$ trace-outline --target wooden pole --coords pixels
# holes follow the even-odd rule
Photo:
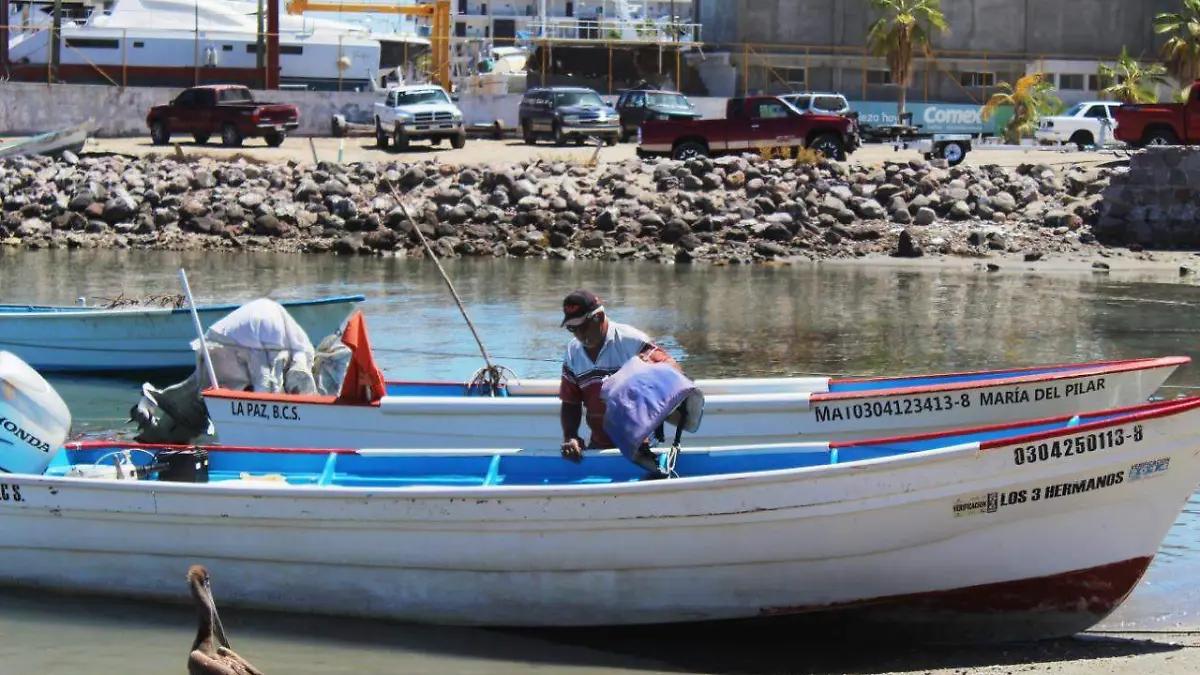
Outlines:
[[[61,60],[61,30],[62,8],[61,0],[55,0],[53,8],[51,55],[51,66],[48,72],[48,80],[52,83],[58,79],[58,73]],[[7,22],[7,16],[3,19]]]
[[[743,44],[742,72],[743,86],[743,97],[748,96],[749,59],[749,48],[748,44]]]
[[[256,68],[259,74],[260,82],[260,87],[266,89],[265,51],[266,53],[265,34],[265,0],[258,0],[256,17],[257,23],[256,48]]]
[[[280,71],[280,58],[279,49],[280,27],[279,2],[272,1],[267,3],[267,33],[266,37],[267,49],[266,62],[267,68],[266,89],[271,90],[279,89]]]
[[[611,95],[613,91],[614,76],[613,71],[613,48],[606,38],[608,63],[608,94]]]
[[[9,37],[9,0],[0,0],[0,69],[4,69],[8,65],[9,57],[8,53]]]

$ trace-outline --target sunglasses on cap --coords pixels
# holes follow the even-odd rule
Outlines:
[[[573,318],[567,321],[564,326],[568,331],[573,333],[583,327],[589,322],[598,314],[605,309],[602,305],[597,307],[588,313],[580,317]]]

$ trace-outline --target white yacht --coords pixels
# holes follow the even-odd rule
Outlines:
[[[64,81],[140,85],[185,86],[197,83],[231,83],[258,84],[257,57],[257,2],[239,0],[64,0],[58,77]],[[430,42],[415,35],[375,33],[365,26],[342,21],[290,15],[280,9],[280,88],[353,91],[374,89],[388,71],[401,65],[411,46],[414,55]],[[9,72],[0,74],[15,80],[46,81],[51,60],[52,3],[13,2],[10,6]]]

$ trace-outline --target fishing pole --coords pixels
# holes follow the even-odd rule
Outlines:
[[[407,206],[401,199],[393,185],[389,183],[389,189],[418,237],[427,254],[433,261],[440,274],[450,291],[459,309],[472,333],[484,359],[488,378],[481,379],[478,373],[471,383],[488,384],[491,395],[495,396],[501,381],[501,375],[499,370],[492,362],[481,338],[450,278],[440,263],[439,259],[425,237],[420,227],[411,214]]]

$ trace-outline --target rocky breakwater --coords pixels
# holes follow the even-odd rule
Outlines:
[[[799,257],[819,259],[873,255],[986,255],[999,251],[1024,253],[1028,260],[1060,251],[1077,251],[1096,242],[1091,230],[1110,170],[1055,172],[1049,166],[1027,165],[1016,169],[965,165],[949,168],[914,159],[870,167],[836,163],[815,164],[753,156],[584,165],[544,160],[495,168],[459,167],[433,162],[301,166],[237,160],[68,156],[62,159],[28,158],[0,162],[0,190],[4,209],[0,237],[6,245],[29,247],[120,247],[166,249],[224,249],[422,256],[420,238],[393,195],[407,202],[421,231],[439,256],[543,257],[614,260],[631,259],[675,262],[750,263]]]
[[[1192,249],[1200,248],[1200,153],[1194,147],[1168,146],[1164,147],[1149,147],[1132,155],[1128,169],[1114,176],[1105,190],[1096,233],[1104,242],[1133,248]]]

